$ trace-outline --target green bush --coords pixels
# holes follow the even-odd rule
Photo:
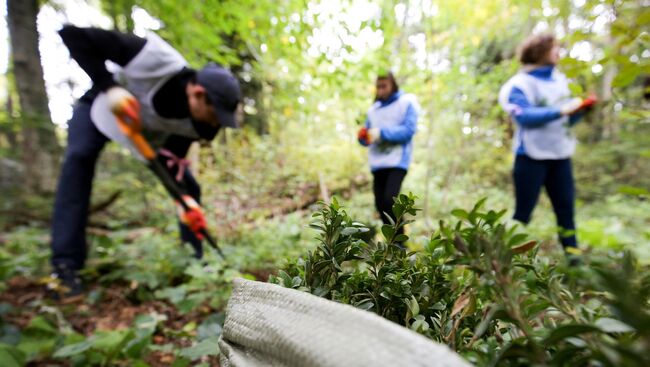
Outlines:
[[[311,227],[319,232],[319,245],[302,258],[292,261],[270,281],[370,311],[451,347],[470,361],[480,366],[551,365],[596,365],[601,366],[648,365],[650,358],[646,352],[650,347],[650,274],[638,265],[629,252],[614,260],[596,255],[583,258],[583,266],[569,267],[565,261],[539,256],[537,242],[502,222],[504,211],[483,210],[481,201],[471,210],[456,209],[451,213],[459,219],[453,225],[441,222],[423,252],[408,252],[397,245],[408,240],[407,236],[398,234],[398,229],[409,223],[416,212],[413,195],[399,195],[393,207],[397,222],[382,227],[383,241],[363,241],[361,234],[368,231],[362,224],[355,222],[335,200],[315,214]]]

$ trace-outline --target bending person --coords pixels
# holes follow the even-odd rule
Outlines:
[[[212,63],[199,70],[192,69],[181,55],[160,37],[150,34],[147,38],[94,28],[80,28],[66,25],[59,33],[71,56],[91,78],[93,86],[75,105],[72,117],[68,124],[68,136],[66,152],[57,190],[52,225],[52,258],[53,276],[59,279],[66,290],[62,296],[73,296],[83,293],[78,273],[83,268],[87,255],[86,228],[91,191],[96,162],[102,149],[111,139],[131,148],[130,142],[119,130],[114,114],[133,106],[138,106],[145,136],[156,135],[163,143],[157,155],[188,194],[200,202],[200,187],[188,169],[183,158],[192,142],[199,139],[212,140],[221,127],[236,127],[235,110],[242,96],[238,81],[229,71]],[[193,245],[196,257],[202,257],[201,242],[184,221],[180,224],[182,241]],[[119,66],[114,74],[107,71],[106,60]]]

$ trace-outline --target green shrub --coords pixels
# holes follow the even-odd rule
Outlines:
[[[537,242],[501,221],[505,211],[484,211],[482,199],[471,211],[456,209],[451,213],[459,219],[452,225],[441,222],[423,252],[408,252],[397,246],[409,238],[396,233],[416,214],[413,195],[400,195],[393,206],[396,222],[382,227],[383,241],[363,241],[359,235],[369,230],[348,216],[335,199],[316,213],[311,227],[318,231],[319,245],[302,258],[292,261],[270,281],[370,311],[422,334],[437,342],[445,343],[475,364],[508,366],[523,365],[647,365],[650,361],[646,352],[650,347],[650,274],[642,270],[629,253],[616,261],[596,256],[582,259],[588,266],[568,267],[565,261],[539,256]]]

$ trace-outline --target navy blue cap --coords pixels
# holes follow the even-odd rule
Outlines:
[[[237,107],[242,98],[242,94],[238,80],[230,71],[214,63],[209,63],[197,72],[196,79],[197,83],[204,87],[215,109],[218,121],[221,126],[237,128],[236,113]]]

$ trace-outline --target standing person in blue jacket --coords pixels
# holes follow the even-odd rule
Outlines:
[[[369,164],[374,178],[373,187],[376,208],[383,222],[390,223],[384,212],[395,219],[392,210],[393,200],[400,192],[401,185],[411,161],[413,147],[412,138],[416,131],[419,107],[415,98],[412,94],[406,94],[400,91],[394,76],[390,71],[377,77],[375,102],[368,111],[365,126],[359,132],[359,143],[369,148]]]
[[[560,241],[565,249],[577,248],[577,241],[575,233],[574,212],[575,192],[571,161],[576,145],[576,140],[571,128],[582,116],[584,110],[594,103],[594,99],[571,98],[566,76],[556,69],[559,58],[559,46],[554,36],[550,34],[532,35],[521,44],[519,52],[519,60],[523,65],[522,69],[501,88],[499,95],[499,103],[510,116],[516,124],[513,149],[516,156],[513,173],[516,201],[514,219],[525,224],[529,223],[533,209],[536,205],[542,186],[546,188],[557,219]]]

